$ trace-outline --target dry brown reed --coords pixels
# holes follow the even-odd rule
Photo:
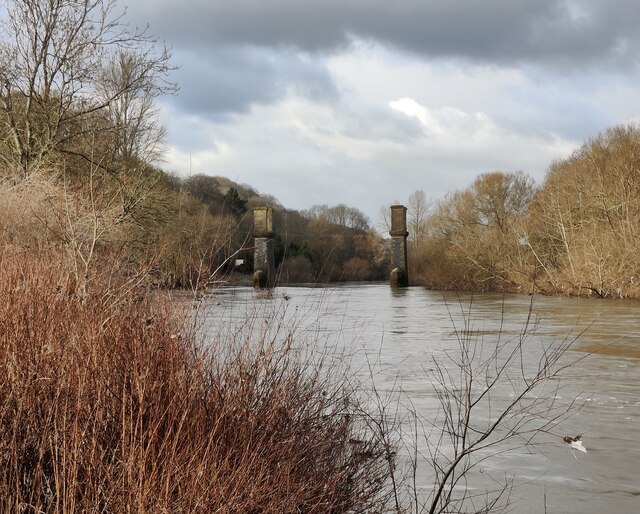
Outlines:
[[[383,511],[387,505],[388,453],[381,442],[359,421],[356,395],[346,378],[292,350],[292,339],[238,340],[227,349],[196,344],[195,333],[170,303],[133,292],[122,295],[94,294],[79,303],[71,270],[54,258],[39,258],[4,244],[0,246],[0,433],[0,511],[5,512],[185,512],[279,512],[344,512]]]

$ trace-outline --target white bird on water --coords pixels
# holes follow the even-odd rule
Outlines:
[[[570,436],[564,436],[563,439],[567,444],[569,444],[572,449],[578,450],[582,452],[587,453],[587,452],[586,448],[582,445],[581,435],[578,435],[574,437]]]

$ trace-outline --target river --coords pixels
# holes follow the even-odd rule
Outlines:
[[[510,504],[514,512],[539,513],[640,513],[640,302],[495,294],[441,293],[414,287],[396,291],[383,284],[275,288],[268,294],[243,287],[221,288],[204,298],[207,331],[244,322],[247,316],[264,318],[265,324],[277,320],[295,325],[298,334],[324,344],[349,347],[354,374],[371,375],[381,396],[402,390],[400,402],[413,408],[421,420],[435,420],[441,414],[433,382],[434,361],[450,366],[461,338],[492,349],[499,340],[519,339],[529,318],[523,354],[527,370],[536,369],[544,348],[572,340],[571,349],[564,355],[561,364],[572,363],[544,393],[561,410],[573,405],[561,424],[538,436],[534,447],[521,447],[489,457],[471,471],[466,488],[479,493],[494,478],[514,478]],[[428,465],[419,464],[415,482],[420,495],[427,495],[431,485]],[[497,387],[494,406],[507,401],[521,384]],[[571,449],[561,436],[581,434],[587,454]],[[434,433],[422,423],[416,445],[419,453],[428,453],[427,432]],[[489,418],[489,412],[479,413],[480,418]]]

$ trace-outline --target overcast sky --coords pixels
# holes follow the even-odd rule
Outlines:
[[[380,207],[396,201],[405,202],[410,193],[421,188],[433,199],[469,185],[478,174],[490,171],[526,171],[540,183],[552,159],[565,158],[587,139],[612,126],[640,120],[640,7],[636,0],[187,0],[121,0],[128,8],[127,18],[135,25],[149,24],[152,32],[173,47],[174,64],[181,66],[174,76],[181,89],[177,96],[161,100],[162,111],[169,128],[165,169],[184,175],[200,173],[226,176],[279,199],[287,208],[304,209],[316,204],[345,203],[363,210],[375,225]]]

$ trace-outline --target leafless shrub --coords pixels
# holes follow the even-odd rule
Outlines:
[[[424,390],[430,393],[429,407],[415,405],[412,396],[404,391],[401,377],[387,390],[378,390],[375,385],[378,362],[368,363],[373,389],[368,410],[362,414],[372,428],[387,445],[390,471],[398,504],[408,511],[419,513],[485,513],[506,512],[510,507],[510,497],[516,478],[505,469],[499,477],[486,470],[488,462],[510,452],[536,452],[541,436],[562,433],[556,428],[574,410],[574,402],[560,399],[561,373],[583,357],[571,357],[566,354],[580,334],[547,344],[537,338],[531,305],[527,320],[517,335],[508,337],[503,329],[504,313],[498,330],[485,334],[474,326],[472,303],[467,310],[461,307],[463,321],[461,326],[450,316],[454,328],[455,344],[441,353],[432,355],[432,364],[424,372]],[[399,455],[395,455],[395,448],[401,448]]]
[[[0,255],[0,290],[5,300],[0,307],[0,510],[7,512],[367,512],[384,510],[387,504],[385,447],[356,415],[358,395],[327,352],[296,349],[290,331],[258,331],[258,340],[241,332],[222,346],[201,347],[173,307],[159,299],[130,294],[116,302],[108,295],[90,295],[83,304],[75,299],[74,273],[54,258],[38,259],[3,245]]]
[[[506,338],[503,332],[504,312],[499,331],[488,337],[477,335],[470,315],[471,307],[464,314],[464,325],[455,332],[458,347],[452,352],[446,352],[444,360],[434,358],[434,370],[428,376],[441,408],[434,420],[422,420],[426,429],[424,435],[426,461],[431,468],[433,488],[421,507],[429,513],[470,512],[502,512],[508,508],[513,479],[506,470],[502,476],[488,476],[489,484],[479,488],[480,494],[476,493],[469,487],[480,464],[501,454],[516,451],[535,451],[535,445],[541,434],[553,433],[555,428],[565,419],[573,407],[573,402],[558,402],[559,376],[576,361],[565,355],[578,336],[545,344],[535,336],[531,306],[528,317],[519,334]]]
[[[51,199],[61,195],[61,188],[51,172],[45,173],[34,173],[27,177],[14,179],[9,175],[0,179],[0,228],[7,243],[17,247],[28,248],[32,251],[52,246],[53,240],[58,238],[55,232],[52,213],[50,207]]]

